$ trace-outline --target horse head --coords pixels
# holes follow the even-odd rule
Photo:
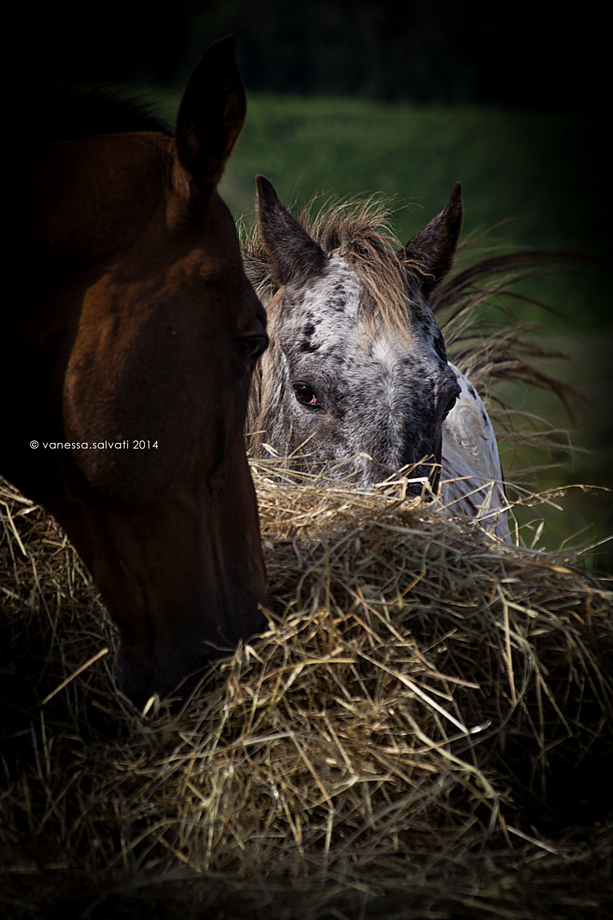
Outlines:
[[[17,228],[10,257],[23,269],[25,311],[14,317],[3,372],[19,394],[11,408],[15,432],[27,417],[29,436],[42,443],[38,452],[16,442],[4,455],[4,475],[56,515],[84,560],[120,633],[119,687],[139,707],[154,693],[166,695],[210,658],[226,653],[265,626],[258,604],[265,598],[265,577],[256,503],[242,436],[253,364],[267,345],[265,313],[245,275],[234,222],[216,187],[245,118],[245,92],[234,58],[233,38],[213,44],[193,71],[181,103],[175,135],[154,129],[65,135],[69,140],[33,143],[8,151],[19,191],[12,203]]]
[[[258,177],[258,219],[264,259],[268,267],[267,283],[275,292],[267,307],[271,347],[261,360],[257,413],[250,421],[260,454],[266,444],[297,467],[370,487],[400,470],[407,470],[410,491],[419,495],[427,481],[435,490],[440,472],[442,423],[460,391],[455,375],[448,365],[443,337],[428,306],[428,297],[452,265],[461,225],[461,190],[457,184],[445,209],[399,250],[374,229],[366,214],[343,220],[342,206],[338,222],[328,213],[313,235],[283,206],[269,180]]]

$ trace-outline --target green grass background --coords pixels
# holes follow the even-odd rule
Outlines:
[[[386,103],[352,99],[279,97],[251,95],[245,127],[227,167],[220,190],[237,218],[253,221],[255,209],[255,174],[267,175],[286,204],[304,203],[314,195],[354,196],[374,192],[394,197],[397,235],[404,242],[444,206],[456,180],[462,183],[465,213],[463,239],[501,224],[490,239],[504,246],[568,251],[606,260],[611,242],[607,200],[610,195],[605,174],[608,149],[605,129],[595,117],[478,107]],[[592,406],[577,405],[572,423],[556,400],[534,391],[514,393],[515,402],[563,427],[571,427],[573,443],[588,452],[541,476],[541,487],[584,483],[608,487],[613,456],[611,325],[608,280],[604,265],[590,264],[572,274],[561,273],[523,285],[522,292],[546,303],[564,315],[560,319],[526,306],[520,312],[523,318],[542,321],[545,325],[539,335],[560,347],[571,358],[549,369],[580,390]],[[608,493],[573,490],[555,503],[562,509],[541,508],[519,514],[528,542],[543,516],[547,522],[537,544],[553,550],[566,543],[598,542],[613,534],[613,506]],[[613,571],[613,555],[606,545],[588,556],[587,565]],[[161,100],[162,113],[173,123],[179,95]]]

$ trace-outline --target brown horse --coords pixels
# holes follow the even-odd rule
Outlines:
[[[242,81],[234,60],[234,40],[229,37],[210,47],[192,74],[181,103],[175,136],[141,111],[107,101],[72,126],[59,116],[55,128],[37,123],[36,103],[29,109],[21,135],[11,123],[4,164],[5,279],[15,292],[4,308],[0,378],[2,382],[4,444],[0,461],[2,474],[56,517],[84,560],[120,633],[119,688],[140,708],[154,692],[167,695],[211,658],[221,655],[261,629],[265,622],[258,606],[266,592],[255,495],[246,458],[242,435],[253,364],[266,345],[265,314],[245,275],[235,225],[216,187],[243,124],[246,105]]]

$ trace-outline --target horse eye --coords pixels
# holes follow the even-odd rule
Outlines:
[[[268,336],[264,335],[254,335],[250,336],[244,336],[240,339],[244,355],[248,360],[253,361],[258,359],[268,346]]]
[[[321,408],[320,403],[312,387],[305,383],[295,383],[293,385],[295,394],[297,399],[301,404],[309,407],[310,408]]]

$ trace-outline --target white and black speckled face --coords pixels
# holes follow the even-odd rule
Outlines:
[[[265,440],[282,456],[293,456],[299,467],[344,478],[351,476],[356,485],[369,486],[386,479],[392,472],[418,463],[412,477],[428,476],[435,483],[441,456],[441,425],[458,392],[457,380],[447,363],[442,337],[433,316],[417,290],[411,301],[407,298],[407,330],[387,327],[382,320],[365,319],[359,307],[364,291],[356,270],[340,254],[330,253],[322,272],[305,283],[287,284],[279,293],[280,301],[270,315],[271,352],[263,361],[263,375],[275,375],[266,383],[266,408],[259,424],[266,430]],[[416,483],[414,491],[421,492],[421,485]]]
[[[408,478],[427,477],[434,488],[438,481],[441,458],[442,423],[459,393],[457,379],[448,364],[442,335],[425,299],[449,260],[443,244],[454,250],[462,215],[452,214],[457,226],[448,244],[449,207],[409,243],[398,266],[394,300],[399,307],[391,321],[373,300],[373,274],[367,287],[358,262],[339,249],[326,253],[282,206],[268,180],[258,180],[260,229],[279,288],[267,308],[270,346],[262,361],[258,419],[260,453],[264,442],[291,461],[294,467],[352,481],[359,486],[370,487],[402,469],[414,467]],[[411,491],[421,494],[424,484],[416,482]],[[424,254],[425,247],[435,252],[430,262]],[[404,259],[418,271],[404,269]]]

